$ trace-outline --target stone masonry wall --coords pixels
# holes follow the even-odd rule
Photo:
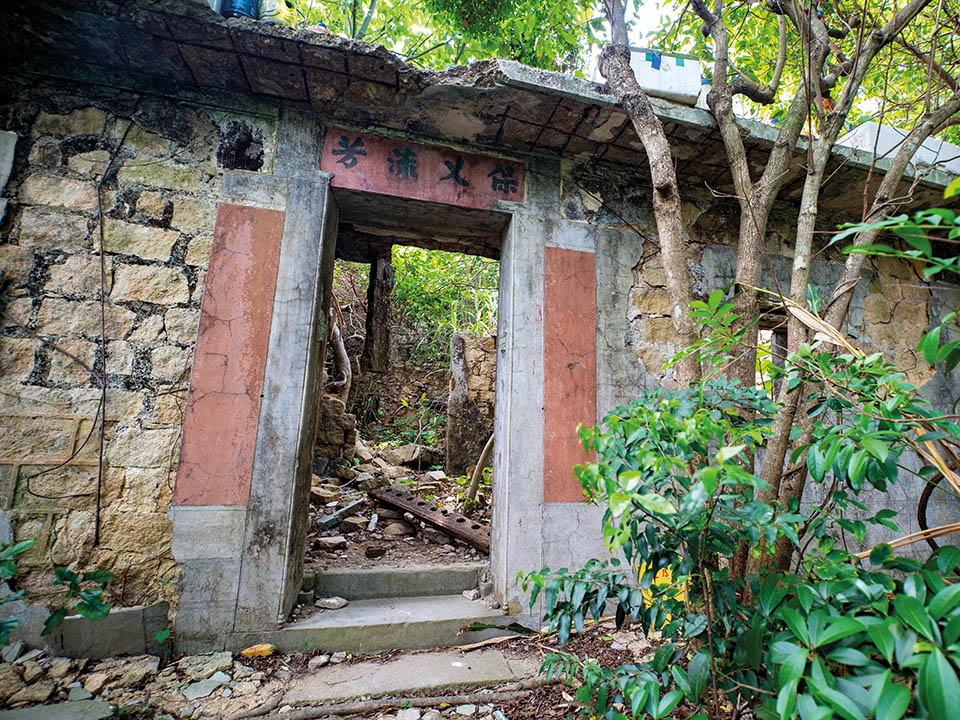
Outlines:
[[[0,310],[0,508],[9,516],[16,540],[33,539],[37,542],[22,558],[20,584],[40,593],[49,588],[51,562],[76,569],[105,568],[115,573],[111,600],[120,605],[177,599],[178,566],[170,553],[171,527],[167,512],[174,484],[191,362],[223,168],[241,160],[245,168],[270,170],[276,115],[239,115],[124,94],[104,97],[101,90],[84,97],[45,87],[13,93],[14,101],[0,109],[4,128],[18,133],[13,173],[2,195],[11,201],[0,230]],[[100,375],[105,364],[101,344],[101,310],[105,317],[107,382],[103,465],[98,498]],[[95,543],[96,512],[99,504],[99,544]]]
[[[493,430],[496,384],[497,336],[480,337],[467,333],[456,333],[452,339],[450,360],[451,370],[450,390],[447,405],[447,426],[445,438],[445,471],[451,475],[465,475],[471,465],[475,464],[489,436]]]

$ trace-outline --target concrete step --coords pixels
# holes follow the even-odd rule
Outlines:
[[[501,630],[488,630],[459,633],[461,629],[477,621],[505,625],[512,619],[502,613],[491,609],[479,601],[466,600],[461,594],[437,596],[357,600],[338,610],[324,612],[291,624],[277,631],[233,634],[234,651],[261,642],[273,643],[282,652],[302,651],[308,647],[330,652],[341,651],[368,653],[394,649],[423,649],[466,644],[509,633]]]
[[[328,703],[344,701],[359,696],[372,697],[446,693],[456,689],[518,682],[537,676],[540,664],[539,657],[521,658],[507,658],[497,649],[483,648],[467,652],[444,650],[404,655],[386,662],[372,661],[347,664],[329,665],[297,678],[281,700],[282,704]]]
[[[418,565],[401,568],[391,567],[379,567],[364,569],[350,569],[319,571],[312,574],[305,574],[303,589],[307,592],[313,591],[318,598],[337,596],[350,600],[360,600],[376,598],[392,598],[459,594],[463,591],[478,587],[481,572],[488,567],[486,563],[461,563],[448,565]]]

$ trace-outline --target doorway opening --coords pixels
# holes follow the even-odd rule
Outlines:
[[[489,592],[489,550],[492,503],[493,429],[496,412],[497,324],[500,246],[510,215],[339,189],[334,192],[339,216],[325,367],[313,401],[318,409],[311,495],[304,559],[304,592],[290,620],[302,621],[323,610],[322,577],[354,570],[396,571],[393,577],[415,577],[405,571],[477,566],[477,597]],[[420,508],[406,506],[383,493],[404,495]],[[398,588],[398,595],[417,594],[414,588]],[[475,539],[486,535],[486,547]]]

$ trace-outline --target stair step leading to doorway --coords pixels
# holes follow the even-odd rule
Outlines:
[[[509,633],[504,630],[492,629],[459,633],[461,629],[475,622],[507,625],[512,618],[477,601],[469,601],[461,594],[384,598],[356,600],[337,610],[323,612],[296,622],[276,631],[233,634],[232,641],[235,651],[261,642],[272,643],[282,652],[301,652],[307,649],[335,652],[369,653],[395,649],[422,649],[466,644]]]
[[[481,573],[488,567],[486,563],[462,563],[447,565],[418,565],[401,568],[385,567],[317,571],[311,575],[309,569],[305,575],[303,588],[305,592],[313,592],[317,598],[339,596],[351,601],[378,598],[397,598],[406,597],[452,595],[478,587]]]

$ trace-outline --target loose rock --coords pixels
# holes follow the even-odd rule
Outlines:
[[[324,654],[315,656],[308,661],[308,670],[314,671],[326,665],[330,662],[330,655]]]
[[[347,545],[347,540],[342,536],[333,536],[331,537],[319,537],[314,540],[313,544],[316,549],[327,550],[332,550],[345,548]]]
[[[314,604],[317,607],[328,610],[335,610],[344,607],[349,604],[347,600],[341,597],[333,596],[335,597],[323,598],[317,599]]]
[[[343,519],[341,526],[341,532],[347,534],[365,529],[368,521],[360,516],[350,516]]]

